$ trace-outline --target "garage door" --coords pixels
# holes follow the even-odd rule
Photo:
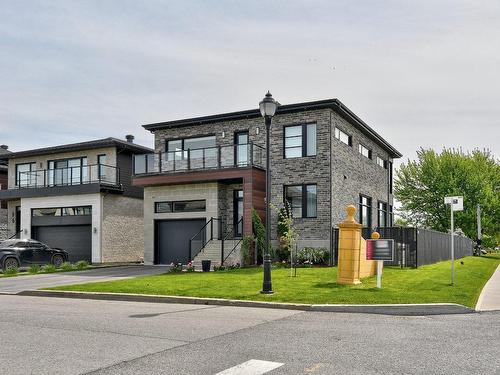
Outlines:
[[[194,220],[176,220],[156,221],[156,252],[155,263],[164,264],[169,264],[173,262],[181,262],[185,265],[189,260],[189,240],[201,230],[206,223],[205,219],[198,219]]]
[[[57,247],[66,250],[69,254],[69,262],[76,262],[80,260],[84,260],[91,262],[91,225],[84,225],[72,226],[68,225],[66,226],[42,226],[33,228],[34,239],[35,239],[52,247]]]

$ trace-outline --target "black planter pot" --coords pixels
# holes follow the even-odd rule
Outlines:
[[[202,271],[205,272],[210,272],[211,264],[211,260],[202,260]]]

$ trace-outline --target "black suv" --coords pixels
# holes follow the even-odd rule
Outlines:
[[[35,240],[8,239],[0,242],[0,265],[4,271],[8,269],[17,268],[34,264],[42,265],[51,263],[58,267],[68,260],[68,253],[62,249],[52,248],[47,245]]]

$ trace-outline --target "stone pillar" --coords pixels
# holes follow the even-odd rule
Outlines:
[[[375,262],[366,260],[366,243],[361,234],[362,225],[356,222],[354,216],[357,210],[355,206],[350,205],[346,207],[347,217],[343,222],[339,224],[339,249],[337,281],[338,284],[357,284],[361,283],[361,278],[370,276],[375,273]]]

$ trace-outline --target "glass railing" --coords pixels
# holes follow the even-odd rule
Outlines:
[[[41,170],[24,172],[20,172],[18,178],[18,188],[35,188],[59,186],[67,186],[97,183],[116,186],[120,184],[119,171],[117,167],[101,164],[96,165],[89,165],[83,166]]]
[[[260,146],[251,143],[247,144],[239,144],[206,148],[183,150],[150,154],[134,155],[134,175],[153,173],[167,173],[189,171],[245,167],[254,166],[265,169],[265,150]]]

